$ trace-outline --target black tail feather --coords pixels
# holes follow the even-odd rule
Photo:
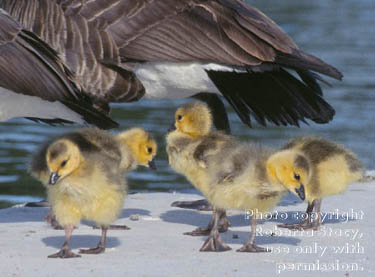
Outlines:
[[[292,125],[299,126],[300,121],[307,124],[306,119],[309,119],[317,123],[326,123],[332,120],[335,113],[334,109],[322,98],[322,91],[313,74],[307,71],[303,71],[298,72],[301,76],[302,81],[298,79],[283,69],[273,71],[252,73],[242,72],[229,72],[208,70],[207,74],[221,93],[233,107],[243,122],[251,127],[251,115],[261,125],[266,126],[267,121],[274,123],[276,125]]]
[[[328,76],[329,76],[340,81],[343,77],[342,73],[339,70],[316,57],[300,50],[295,49],[292,54],[286,54],[281,52],[277,52],[275,63],[285,67],[297,70],[312,71]]]

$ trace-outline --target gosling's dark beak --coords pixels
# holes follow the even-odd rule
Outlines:
[[[173,131],[176,130],[176,127],[174,122],[169,128],[168,131],[168,133]]]
[[[58,172],[52,172],[49,179],[49,184],[52,185],[56,184],[56,183],[60,177],[58,174]]]
[[[153,159],[153,160],[148,162],[149,167],[154,170],[156,170],[157,169],[155,161],[155,159]]]
[[[299,188],[297,189],[295,189],[295,190],[297,194],[300,198],[301,200],[305,200],[305,192],[304,185],[301,184]]]

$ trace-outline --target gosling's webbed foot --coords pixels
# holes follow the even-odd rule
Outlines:
[[[246,252],[255,253],[270,252],[270,250],[266,248],[261,247],[254,244],[244,244],[241,248],[236,251],[239,252]]]
[[[315,230],[319,230],[321,224],[317,222],[313,221],[315,222],[306,222],[291,224],[282,224],[276,225],[280,228],[286,228],[292,230],[298,230],[302,231],[303,230],[308,230],[310,229]]]
[[[204,243],[200,250],[202,252],[222,252],[227,251],[232,249],[224,242],[220,236],[210,236]]]
[[[199,227],[192,231],[183,233],[184,235],[197,236],[208,236],[210,233],[212,228],[209,226],[205,227]],[[218,231],[221,233],[222,233],[226,232],[231,225],[231,224],[227,218],[228,217],[224,217],[220,219],[220,222],[218,227]]]
[[[203,200],[189,201],[176,201],[171,204],[172,207],[176,207],[188,209],[192,209],[204,211],[211,211],[212,209],[211,205],[208,203],[206,199],[201,199]]]
[[[207,227],[198,227],[198,228],[190,232],[187,232],[183,233],[184,235],[197,236],[208,236],[210,234],[211,230],[211,228]]]
[[[110,225],[106,228],[112,230],[129,230],[132,228],[130,228],[125,225]],[[100,229],[103,227],[97,226],[93,226],[93,229]]]
[[[98,247],[87,249],[80,249],[79,252],[81,254],[99,254],[105,252],[105,247],[100,246],[96,246]]]
[[[55,218],[52,218],[51,222],[50,223],[51,227],[55,230],[64,230],[64,229],[58,222]]]
[[[82,256],[77,254],[76,254],[69,249],[61,249],[60,251],[54,254],[48,256],[48,258],[77,258]]]

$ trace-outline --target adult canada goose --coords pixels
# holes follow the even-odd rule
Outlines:
[[[273,21],[256,9],[240,0],[111,0],[107,1],[93,0],[2,0],[0,16],[0,121],[15,117],[23,117],[50,122],[85,121],[103,128],[110,128],[116,126],[106,115],[109,111],[108,103],[134,101],[143,98],[178,98],[196,96],[210,102],[220,101],[217,96],[202,94],[208,92],[224,96],[233,107],[243,122],[251,126],[251,117],[264,126],[267,121],[279,125],[296,125],[308,119],[318,123],[326,123],[332,119],[335,110],[322,98],[322,92],[317,82],[320,78],[316,72],[339,80],[343,77],[338,70],[315,57],[298,49],[296,45]],[[215,117],[224,116],[223,105],[212,105],[219,110],[214,111],[214,122],[220,122]],[[229,129],[226,120],[222,128]],[[287,71],[295,71],[299,78]],[[26,109],[19,108],[27,102]]]
[[[271,176],[274,182],[282,183],[288,190],[297,195],[303,200],[308,202],[305,218],[301,223],[293,224],[283,224],[278,226],[293,229],[319,229],[321,224],[321,207],[322,199],[328,196],[342,193],[347,189],[348,185],[362,178],[364,171],[363,166],[354,153],[342,146],[331,141],[316,137],[301,137],[293,140],[286,144],[281,151],[272,156],[268,163],[269,171],[272,172]]]

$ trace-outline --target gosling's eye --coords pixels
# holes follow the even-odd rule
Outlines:
[[[147,147],[147,151],[150,155],[152,153],[153,149],[152,147]]]
[[[184,117],[182,115],[178,115],[177,118],[177,120],[180,120]]]
[[[300,175],[296,173],[295,172],[294,177],[295,179],[299,181],[300,179]]]
[[[63,167],[67,164],[67,160],[65,160],[61,163],[61,167]]]

